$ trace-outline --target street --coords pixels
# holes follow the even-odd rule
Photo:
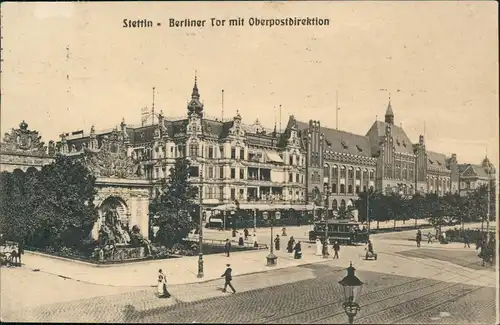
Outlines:
[[[130,286],[98,285],[81,282],[26,268],[3,268],[1,273],[2,321],[72,322],[181,323],[347,323],[347,318],[341,306],[343,301],[342,287],[337,283],[346,273],[346,268],[351,260],[356,270],[356,274],[364,283],[360,301],[361,308],[355,319],[355,323],[375,323],[464,324],[471,323],[492,325],[495,321],[495,289],[496,277],[494,268],[481,266],[475,249],[464,249],[461,244],[439,245],[423,245],[419,249],[407,238],[414,232],[401,232],[397,236],[385,234],[374,237],[379,257],[378,261],[366,261],[361,258],[363,247],[342,247],[339,260],[318,258],[307,264],[249,274],[240,271],[233,281],[237,294],[222,293],[223,279],[196,283],[174,284],[168,286],[173,298],[159,300],[155,295],[156,288],[149,286],[135,286],[131,281]],[[246,255],[255,253],[242,252],[233,254],[230,259],[232,266],[236,271]],[[308,255],[314,254],[314,248],[306,245],[303,252]],[[225,269],[221,265],[219,275]]]

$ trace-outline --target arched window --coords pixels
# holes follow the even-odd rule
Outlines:
[[[344,194],[345,192],[345,186],[346,185],[342,184],[340,186],[340,193]]]
[[[346,203],[344,199],[342,199],[341,202],[340,207],[341,209],[345,209],[346,205]]]
[[[337,201],[338,200],[334,199],[332,201],[332,210],[334,210],[334,211],[338,210]]]
[[[356,193],[357,195],[360,191],[360,186],[358,185],[356,185]]]
[[[337,191],[337,184],[336,183],[332,183],[332,193],[335,193],[336,195]]]
[[[348,185],[348,193],[353,193],[353,186],[352,185]]]
[[[365,185],[363,185],[363,192],[366,192],[367,190],[367,186]]]
[[[324,177],[328,177],[329,179],[330,175],[330,166],[327,164],[325,164],[324,167]]]

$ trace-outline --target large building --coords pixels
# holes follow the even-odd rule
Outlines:
[[[374,190],[386,193],[397,192],[403,195],[434,192],[440,195],[450,192],[457,192],[459,188],[472,187],[484,178],[484,170],[473,165],[459,165],[455,154],[449,156],[427,150],[425,140],[422,134],[414,144],[402,128],[395,125],[395,117],[390,100],[383,121],[375,121],[364,136],[321,126],[319,121],[300,122],[291,116],[283,132],[264,128],[257,119],[253,124],[245,124],[239,112],[232,119],[224,120],[207,117],[196,80],[187,107],[187,116],[183,118],[167,118],[161,113],[157,115],[156,122],[137,126],[127,125],[124,120],[114,129],[98,131],[92,126],[88,133],[83,130],[63,134],[56,145],[51,141],[48,149],[42,144],[36,131],[29,131],[25,122],[19,128],[7,134],[1,147],[1,169],[11,171],[16,168],[24,171],[30,166],[37,168],[52,161],[55,152],[80,158],[97,177],[98,194],[96,200],[103,216],[110,207],[116,208],[123,224],[139,226],[145,236],[149,230],[148,201],[158,193],[160,180],[167,177],[177,158],[188,156],[191,160],[191,180],[202,192],[202,206],[208,208],[236,202],[253,206],[276,204],[300,210],[312,204],[337,211],[352,205],[360,192]],[[99,230],[99,222],[94,230]]]
[[[252,124],[245,124],[239,112],[233,119],[223,121],[206,117],[204,105],[201,101],[196,79],[187,108],[187,117],[182,119],[169,119],[159,114],[156,123],[144,126],[127,126],[123,120],[119,128],[98,132],[92,129],[89,135],[82,131],[64,135],[58,145],[61,153],[74,155],[88,147],[105,150],[110,138],[121,141],[129,157],[137,166],[134,177],[150,181],[153,196],[157,192],[156,185],[161,179],[167,176],[177,157],[190,157],[192,161],[191,177],[196,186],[202,189],[203,206],[212,207],[237,200],[241,203],[251,203],[255,204],[285,202],[295,205],[310,203],[336,210],[353,204],[359,192],[371,189],[388,193],[395,191],[404,195],[433,192],[440,194],[458,191],[458,162],[455,154],[449,156],[427,150],[423,135],[414,144],[402,128],[396,125],[393,109],[389,101],[384,121],[375,121],[364,136],[321,126],[319,121],[300,122],[291,116],[283,133],[263,128],[258,121]],[[97,172],[114,177],[119,177],[112,169]]]

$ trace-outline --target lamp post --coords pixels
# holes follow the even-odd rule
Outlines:
[[[491,197],[491,165],[488,160],[487,172],[488,174],[488,196],[487,205],[488,203],[487,210],[486,230],[487,232],[486,237],[486,241],[489,246],[490,238],[489,224],[490,222],[490,209],[491,201],[490,203]]]
[[[202,251],[203,243],[203,213],[202,204],[203,182],[203,171],[202,166],[200,163],[199,172],[200,183],[199,192],[199,250],[198,269],[198,273],[197,277],[199,278],[203,278],[204,276],[203,263],[203,249]]]
[[[325,228],[325,235],[323,243],[323,258],[328,258],[328,221],[327,223],[328,217],[329,200],[330,194],[330,189],[328,185],[325,186],[326,193],[325,210],[324,209],[325,216],[324,214]]]
[[[367,198],[366,211],[367,229],[368,237],[369,239],[370,231],[370,217],[369,210],[370,198],[373,194],[372,187],[371,187],[367,189]]]
[[[344,298],[344,302],[342,306],[349,320],[349,324],[353,324],[355,316],[360,309],[358,302],[361,291],[363,284],[355,275],[355,268],[353,267],[351,262],[349,267],[347,269],[347,274],[339,283],[343,288]]]
[[[267,266],[276,266],[278,257],[274,254],[273,235],[273,224],[274,218],[269,215],[270,224],[271,228],[270,249],[270,254],[266,257],[267,261]],[[271,205],[273,202],[274,201],[271,201]],[[276,217],[276,213],[275,211],[275,215]]]

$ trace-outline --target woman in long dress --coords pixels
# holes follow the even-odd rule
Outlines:
[[[171,296],[170,295],[167,289],[166,277],[162,270],[161,269],[159,270],[158,279],[157,291],[159,299],[160,298],[168,298]]]

